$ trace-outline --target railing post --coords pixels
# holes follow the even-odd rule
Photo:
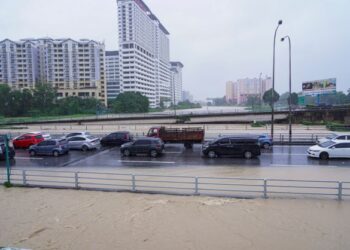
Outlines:
[[[23,185],[27,185],[26,172],[26,170],[22,170],[22,175]]]
[[[74,174],[75,184],[75,188],[78,189],[79,187],[79,179],[78,172],[75,172]]]
[[[132,191],[135,192],[136,190],[136,180],[135,175],[132,175]]]
[[[198,183],[199,185],[198,180],[200,178],[196,177],[195,178],[195,193],[193,194],[198,195],[199,195],[199,188]]]
[[[264,199],[267,199],[268,198],[267,193],[267,181],[268,180],[264,179]]]
[[[338,200],[341,201],[342,199],[342,193],[343,189],[342,191],[343,188],[342,187],[343,183],[342,182],[338,182]]]

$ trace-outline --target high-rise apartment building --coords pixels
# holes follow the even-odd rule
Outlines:
[[[57,91],[58,97],[78,96],[79,97],[92,97],[102,100],[106,105],[105,66],[105,47],[103,43],[85,39],[77,41],[70,39],[58,39],[44,38],[42,39],[23,39],[18,42],[14,42],[7,39],[0,42],[1,53],[0,62],[0,82],[8,84],[13,88],[19,89],[26,88],[34,88],[36,83],[46,83],[52,85]]]
[[[149,98],[151,108],[159,106],[162,98],[170,99],[170,67],[169,58],[170,54],[168,32],[155,15],[151,11],[145,3],[141,0],[117,0],[118,6],[119,36],[120,60],[120,82],[121,92],[139,92]]]
[[[178,102],[182,101],[182,72],[183,64],[180,62],[170,62],[171,66],[170,70],[171,74],[171,102],[177,104],[178,104]]]
[[[106,66],[105,64],[106,72],[107,92],[107,100],[110,101],[116,98],[120,92],[120,84],[119,69],[120,71],[119,64],[119,51],[106,51],[106,60],[105,58]]]
[[[226,101],[229,103],[238,104],[242,104],[246,103],[249,96],[255,96],[261,99],[262,99],[263,94],[268,90],[272,88],[272,81],[271,77],[266,76],[266,78],[265,79],[259,78],[250,78],[240,79],[235,82],[230,81],[226,83]]]
[[[11,88],[16,89],[29,89],[34,88],[36,83],[38,80],[38,73],[37,75],[38,67],[37,61],[38,55],[38,50],[36,45],[31,41],[24,41],[16,42],[6,39],[0,42],[0,84],[4,83],[8,84]]]

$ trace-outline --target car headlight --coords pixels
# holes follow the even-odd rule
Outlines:
[[[320,150],[308,150],[311,152],[316,153],[320,152]]]

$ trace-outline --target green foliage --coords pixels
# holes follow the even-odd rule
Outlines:
[[[254,95],[250,95],[247,97],[247,101],[246,104],[252,107],[253,112],[254,111],[256,106],[260,106],[259,105],[261,102],[260,98],[259,97],[259,96]]]
[[[298,105],[298,94],[294,92],[290,94],[292,95],[290,96],[292,97],[288,98],[288,102],[291,101],[291,105]]]
[[[14,185],[9,182],[4,182],[4,187],[9,188],[14,187],[12,186]]]
[[[267,91],[266,91],[263,96],[263,101],[268,104],[272,107],[274,103],[275,103],[279,100],[280,96],[277,92],[272,89],[271,89]]]
[[[191,121],[191,117],[187,115],[180,115],[182,116],[178,116],[176,120],[176,123],[181,124],[183,124],[187,122]]]
[[[119,94],[116,99],[112,102],[111,107],[112,105],[112,110],[116,113],[145,113],[149,111],[149,102],[148,98],[137,92],[124,92],[126,93]]]
[[[9,86],[5,84],[0,84],[0,98],[1,102],[0,109],[0,116],[11,117],[23,117],[27,116],[31,117],[63,115],[86,114],[95,114],[97,111],[105,109],[104,108],[100,101],[94,98],[89,98],[69,97],[61,99],[57,99],[56,94],[57,96],[56,90],[47,84],[37,84],[36,88],[33,91],[25,89],[20,91],[18,90],[11,90]]]
[[[251,127],[265,127],[266,125],[266,123],[265,122],[261,122],[257,121],[259,122],[253,122],[251,125]]]
[[[201,108],[201,105],[198,103],[191,103],[190,101],[186,100],[187,101],[180,102],[176,105],[176,109],[186,109]]]

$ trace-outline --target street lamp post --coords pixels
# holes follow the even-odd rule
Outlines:
[[[274,35],[273,50],[273,65],[272,82],[272,102],[271,109],[272,107],[271,118],[271,138],[273,141],[274,135],[274,101],[275,83],[275,53],[276,37],[279,26],[282,25],[283,21],[281,20],[279,20],[278,25],[276,28]]]
[[[292,138],[292,117],[291,100],[292,95],[291,88],[292,81],[291,70],[291,40],[289,36],[286,36],[281,39],[282,43],[285,39],[288,39],[289,43],[289,144],[291,144]]]

